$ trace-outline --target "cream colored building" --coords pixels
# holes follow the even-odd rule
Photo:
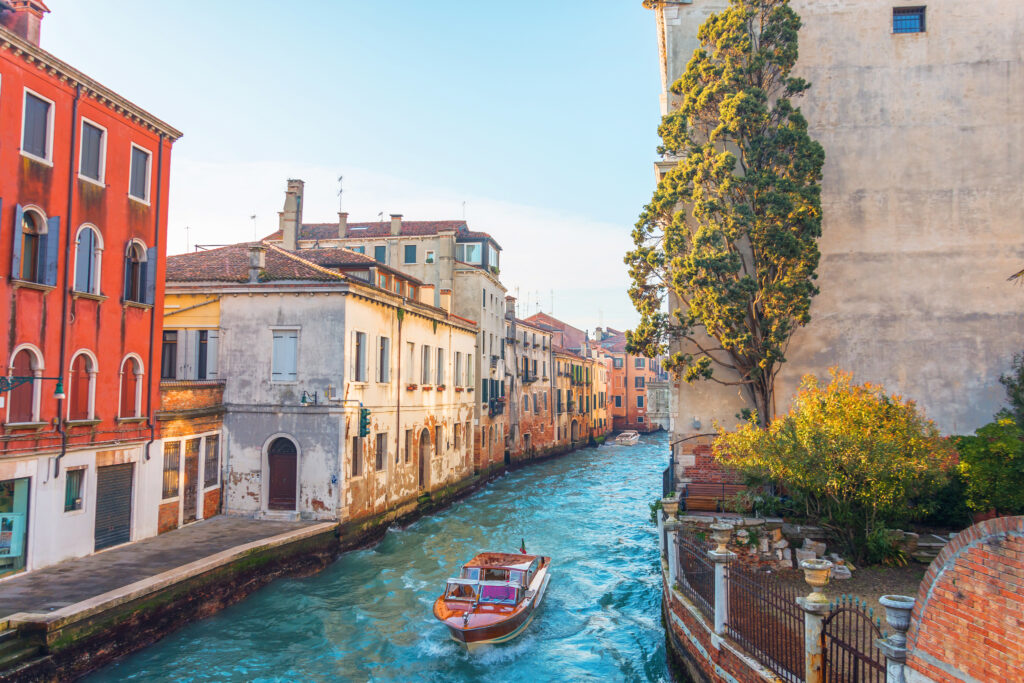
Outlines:
[[[798,73],[813,84],[799,103],[810,124],[810,132],[826,149],[822,200],[824,219],[818,284],[821,291],[812,304],[810,325],[796,332],[777,386],[777,412],[784,412],[804,373],[825,376],[832,365],[854,373],[855,381],[880,383],[889,391],[914,399],[946,434],[968,433],[991,419],[1005,395],[997,380],[1024,345],[1024,289],[1006,281],[1024,262],[1024,4],[1018,0],[934,0],[913,4],[867,0],[792,0],[802,19]],[[727,0],[653,0],[661,59],[663,112],[673,105],[666,88],[683,73],[695,46],[698,26]],[[706,382],[680,385],[674,412],[677,436],[709,431],[715,420],[729,427],[745,401],[737,391]],[[909,12],[921,8],[921,32],[898,32]],[[673,160],[662,160],[659,169],[670,168]]]

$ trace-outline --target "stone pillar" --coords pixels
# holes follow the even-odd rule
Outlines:
[[[678,531],[682,525],[679,521],[673,520],[664,522],[665,532],[665,553],[667,557],[669,572],[669,579],[670,587],[673,587],[678,582],[679,572],[679,555],[677,541]]]
[[[717,523],[711,525],[714,540],[719,544],[716,549],[709,551],[708,556],[714,564],[714,580],[715,584],[714,599],[714,629],[716,634],[725,636],[728,611],[728,587],[726,573],[728,563],[736,559],[737,555],[727,549],[726,545],[731,538],[733,525],[726,523]]]
[[[895,595],[884,595],[878,600],[886,609],[886,622],[893,632],[885,639],[876,639],[875,644],[886,657],[887,667],[886,679],[887,683],[905,683],[905,663],[907,655],[906,640],[906,633],[909,627],[911,614],[915,601],[914,597]]]
[[[805,683],[824,683],[822,647],[822,635],[824,618],[831,609],[828,599],[822,591],[828,581],[832,563],[826,560],[804,560],[801,564],[807,583],[812,586],[813,592],[806,597],[796,599],[798,604],[804,612],[805,638]]]

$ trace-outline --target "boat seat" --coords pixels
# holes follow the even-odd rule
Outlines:
[[[715,483],[691,483],[686,483],[683,492],[683,499],[684,509],[688,511],[702,511],[719,512],[726,501],[747,488],[745,485],[739,484]]]

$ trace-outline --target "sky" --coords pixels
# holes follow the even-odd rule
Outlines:
[[[43,20],[41,46],[185,133],[172,152],[168,253],[181,253],[197,244],[225,244],[262,237],[276,230],[287,177],[306,180],[304,221],[337,221],[339,176],[343,176],[341,205],[353,222],[378,220],[378,214],[402,213],[407,221],[466,219],[471,229],[489,232],[503,247],[501,280],[520,301],[520,317],[542,309],[587,330],[602,325],[628,329],[638,318],[626,294],[628,275],[622,258],[631,245],[631,228],[653,189],[660,88],[654,15],[637,0],[523,0],[514,4],[448,0],[389,2],[350,0],[177,3],[123,0],[46,0],[52,12]]]

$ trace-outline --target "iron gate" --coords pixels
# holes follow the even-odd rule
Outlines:
[[[873,611],[860,599],[844,596],[832,604],[832,610],[823,622],[822,640],[823,676],[824,683],[886,683],[886,665],[884,656],[875,645],[875,640],[883,636],[880,627],[880,621],[874,618]]]

